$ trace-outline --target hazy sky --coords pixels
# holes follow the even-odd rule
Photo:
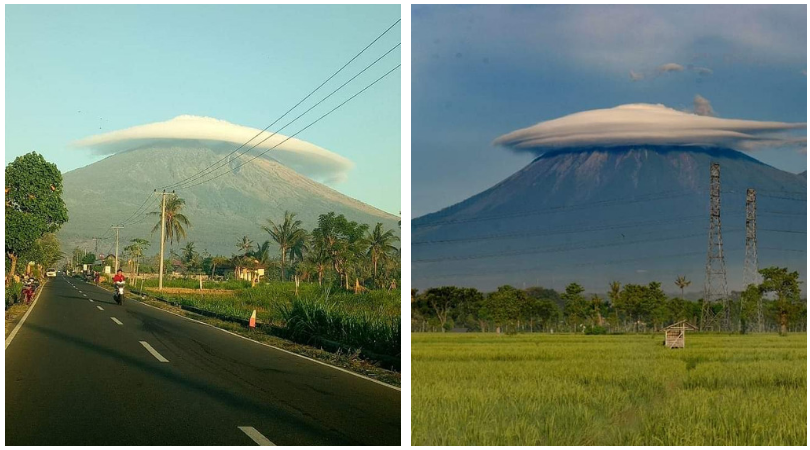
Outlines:
[[[101,159],[87,150],[71,148],[70,143],[87,136],[170,119],[183,114],[212,117],[236,124],[262,129],[302,98],[401,16],[399,5],[371,6],[6,6],[6,163],[29,151],[38,151],[65,172]],[[356,164],[345,182],[331,186],[345,194],[397,215],[400,209],[400,75],[397,71],[327,118],[296,137],[348,158]],[[399,63],[401,55],[399,48],[283,133],[292,134]],[[401,29],[398,25],[313,98],[325,95],[400,41]]]
[[[696,105],[704,110],[710,107],[718,117],[767,121],[806,122],[806,6],[488,6],[429,6],[412,7],[412,217],[417,217],[461,201],[496,184],[529,163],[536,156],[493,146],[491,141],[504,134],[573,113],[633,103],[659,103],[678,110],[693,110],[696,94],[709,101]],[[761,150],[750,155],[778,168],[797,173],[806,169],[806,154],[791,148]]]

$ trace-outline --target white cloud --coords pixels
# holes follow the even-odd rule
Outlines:
[[[694,113],[701,116],[715,116],[715,113],[713,109],[709,100],[698,94],[694,97],[693,104],[694,104],[693,109]]]
[[[685,69],[680,65],[676,63],[668,63],[658,67],[658,72],[662,74],[667,73],[677,72],[681,72]]]
[[[182,115],[167,121],[142,125],[88,137],[75,142],[73,146],[89,150],[98,155],[110,155],[161,141],[191,141],[233,144],[233,150],[253,137],[260,134],[239,151],[239,155],[254,145],[264,140],[241,159],[245,161],[266,150],[278,145],[262,157],[274,159],[304,175],[321,181],[338,182],[346,179],[349,171],[354,167],[354,163],[346,158],[308,142],[292,138],[281,144],[288,136],[277,134],[271,137],[272,132],[262,132],[258,129],[233,124],[229,122],[208,117]]]
[[[806,123],[767,122],[721,118],[697,115],[675,110],[662,105],[644,104],[627,104],[608,109],[586,111],[539,123],[530,127],[517,130],[497,138],[492,144],[508,147],[518,152],[543,153],[551,149],[588,147],[608,147],[626,145],[720,146],[745,151],[752,151],[767,147],[791,147],[806,146],[806,137],[788,136],[785,131],[797,129],[806,129]]]

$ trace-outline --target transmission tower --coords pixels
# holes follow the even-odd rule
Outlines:
[[[702,329],[708,329],[719,328],[723,330],[730,330],[730,309],[728,303],[728,290],[722,243],[720,204],[720,167],[718,163],[712,163],[710,170],[710,221],[706,270],[706,279],[704,289],[703,320]],[[718,300],[722,301],[723,309],[719,314],[715,314],[712,307]]]
[[[756,189],[747,189],[746,196],[746,228],[745,257],[743,279],[743,287],[746,288],[751,284],[759,284],[760,280],[758,270],[757,242],[756,231]],[[761,297],[760,295],[757,304],[757,318],[758,330],[762,333],[764,322]]]

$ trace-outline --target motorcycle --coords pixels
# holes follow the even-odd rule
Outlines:
[[[33,298],[37,288],[37,284],[34,279],[30,279],[25,282],[24,288],[23,286],[22,292],[25,298],[25,303],[26,305],[30,304]]]
[[[123,305],[124,297],[124,289],[125,281],[118,281],[114,283],[114,299],[118,305]]]

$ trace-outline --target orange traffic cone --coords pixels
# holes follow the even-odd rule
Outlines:
[[[256,326],[256,310],[253,310],[252,314],[249,321],[249,327],[251,328],[255,328]]]

